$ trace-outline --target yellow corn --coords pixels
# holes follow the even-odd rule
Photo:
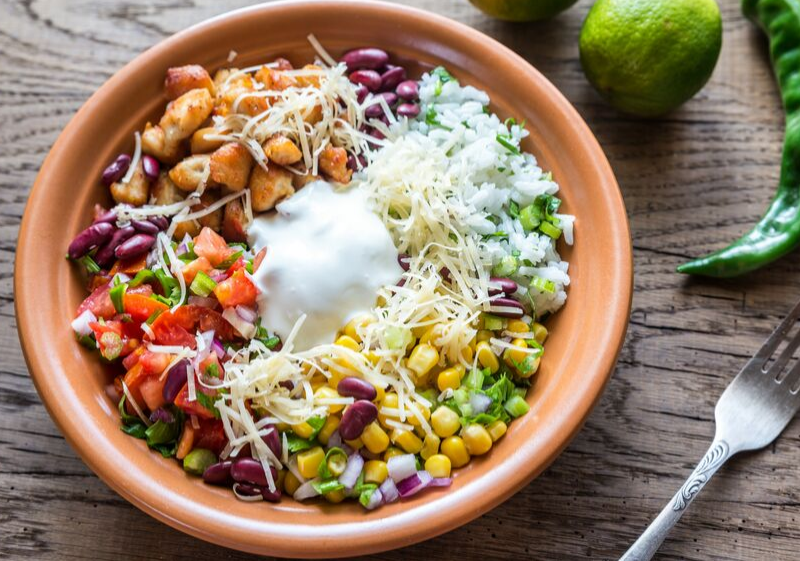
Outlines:
[[[407,367],[417,374],[417,376],[421,377],[428,373],[437,363],[439,359],[438,351],[434,347],[429,344],[418,344],[413,350],[407,362]]]
[[[476,339],[477,343],[489,341],[494,335],[492,331],[486,330],[479,330],[476,335]]]
[[[330,388],[335,390],[338,388],[338,384],[341,379],[350,374],[345,373],[338,370],[334,368],[330,368],[329,373],[330,377],[328,378],[327,383]],[[346,359],[341,358],[335,359],[334,363],[341,365],[345,368],[351,368],[350,362]]]
[[[439,437],[443,438],[451,436],[457,432],[461,426],[458,414],[446,406],[439,406],[433,413],[431,417],[431,425],[434,431]]]
[[[493,441],[488,431],[482,425],[476,424],[472,424],[465,427],[461,432],[461,436],[468,452],[471,455],[482,455],[486,453],[491,449]]]
[[[443,334],[443,328],[442,324],[436,324],[429,327],[420,337],[419,342],[422,344],[428,344],[439,347],[436,342]]]
[[[425,325],[418,326],[411,329],[412,333],[415,338],[420,338],[426,331],[432,327],[429,323]],[[432,316],[427,316],[420,321],[426,323],[429,321],[436,319]]]
[[[313,427],[305,421],[299,424],[291,425],[292,430],[295,434],[301,438],[305,439],[309,439],[312,435],[314,431]]]
[[[358,342],[352,337],[348,335],[341,335],[335,342],[336,345],[344,347],[357,352],[360,350],[360,346]]]
[[[528,378],[535,374],[539,367],[540,363],[541,357],[537,357],[535,358],[528,358],[528,363],[526,369],[523,371],[517,370],[518,375],[523,378]]]
[[[283,432],[290,430],[291,426],[286,423],[278,423],[277,422],[276,427],[278,431]]]
[[[318,469],[325,457],[325,452],[322,447],[318,446],[297,454],[297,463],[300,474],[307,479],[311,479],[318,476]]]
[[[546,339],[548,335],[548,331],[546,327],[539,323],[534,323],[532,327],[535,339],[539,344],[543,344]]]
[[[329,439],[335,430],[336,431],[340,423],[340,418],[333,415],[329,415],[326,419],[324,424],[317,436],[318,441],[323,444],[327,445]]]
[[[528,324],[521,320],[512,320],[508,322],[507,331],[514,333],[526,333],[530,331]]]
[[[421,449],[420,454],[423,459],[427,459],[432,456],[437,454],[439,451],[440,442],[440,438],[433,434],[429,434],[425,436],[422,451]]]
[[[375,322],[375,317],[370,314],[360,314],[348,322],[343,329],[344,334],[357,342],[361,342],[361,338],[357,332],[359,328],[364,327]]]
[[[293,495],[296,490],[298,489],[301,484],[299,480],[290,472],[287,473],[284,479],[283,486],[284,492],[289,495]]]
[[[277,488],[279,489],[283,489],[285,484],[285,479],[288,472],[289,474],[288,470],[280,470],[277,474],[277,479],[275,482]]]
[[[386,462],[378,460],[367,461],[364,467],[364,483],[373,483],[378,485],[382,484],[388,475],[388,468]]]
[[[462,348],[461,355],[466,362],[472,364],[474,355],[474,350],[473,346],[467,346]],[[476,344],[475,348],[478,346]]]
[[[355,450],[361,449],[364,445],[364,444],[360,437],[359,438],[352,440],[345,440],[345,443],[349,446]]]
[[[453,467],[457,468],[462,467],[470,462],[470,455],[462,438],[455,436],[450,436],[441,442],[441,451],[450,461]]]
[[[529,355],[522,350],[510,349],[506,349],[503,354],[504,360],[508,366],[513,368],[517,364],[522,363]],[[527,342],[523,339],[514,339],[511,343],[511,345],[520,349],[527,349]]]
[[[314,396],[316,400],[324,399],[339,399],[341,397],[336,390],[328,386],[323,386],[314,391]],[[335,414],[343,410],[346,405],[340,404],[328,404],[327,406],[330,414]]]
[[[313,376],[310,382],[311,388],[312,386],[312,391],[316,392],[319,388],[327,385],[329,380],[320,374],[318,374]]]
[[[332,491],[324,495],[323,495],[325,499],[332,503],[341,503],[346,497],[344,490],[338,490],[336,491]]]
[[[377,402],[378,403],[382,402],[386,394],[385,393],[385,389],[377,385],[372,384],[376,390],[376,397],[373,401]]]
[[[501,420],[497,420],[488,425],[486,429],[490,436],[493,442],[495,442],[501,438],[507,431],[507,427],[506,423]]]
[[[392,433],[391,438],[392,442],[408,453],[414,454],[419,453],[423,446],[422,440],[415,434],[412,432],[396,429]]]
[[[378,454],[384,451],[388,448],[390,442],[389,437],[377,422],[373,422],[365,427],[360,437],[365,447],[373,454]]]
[[[445,454],[436,454],[429,457],[425,462],[424,466],[426,471],[432,476],[436,478],[443,478],[450,477],[451,471],[451,461]]]
[[[380,362],[380,357],[376,352],[372,351],[366,351],[362,353],[372,365],[376,365]]]
[[[437,387],[442,392],[449,388],[455,390],[460,386],[461,378],[460,372],[456,368],[452,367],[441,371],[437,378]]]
[[[417,417],[410,409],[411,407],[415,407],[423,418],[427,421],[430,419],[430,409],[426,406],[422,405],[418,403],[410,403],[407,412],[407,417],[406,422],[411,425],[415,427],[420,427],[421,423]]]
[[[386,424],[387,419],[390,419],[394,417],[388,417],[380,412],[383,407],[390,409],[397,409],[399,404],[398,397],[397,393],[388,393],[381,401],[378,410],[378,419],[381,424],[384,428],[391,428]]]
[[[405,454],[405,452],[396,447],[392,446],[385,451],[383,458],[386,463],[392,457],[401,455]]]
[[[484,368],[488,368],[491,373],[496,373],[500,366],[497,357],[492,350],[488,342],[483,341],[477,344],[476,350],[478,361]]]

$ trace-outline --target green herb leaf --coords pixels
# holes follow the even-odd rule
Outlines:
[[[509,204],[508,214],[510,217],[515,219],[519,217],[520,213],[520,208],[518,203],[512,200]]]
[[[310,437],[311,440],[314,440],[325,425],[326,417],[321,416],[311,417],[305,421],[312,427],[313,431]]]
[[[226,259],[226,260],[219,264],[218,269],[227,269],[231,267],[243,254],[243,250],[241,250],[234,253]]]
[[[291,454],[309,449],[318,444],[315,440],[307,440],[300,437],[293,432],[289,431],[284,433],[286,436],[288,451]]]
[[[147,427],[141,421],[128,425],[123,425],[119,428],[127,434],[136,438],[142,439],[146,439],[146,435]]]
[[[213,414],[216,419],[220,418],[220,413],[218,409],[214,405],[217,400],[221,399],[221,395],[217,393],[213,395],[209,395],[202,391],[198,389],[196,393],[197,402],[208,411]]]
[[[320,481],[312,482],[312,486],[318,493],[323,495],[344,489],[344,485],[340,483],[334,478]]]

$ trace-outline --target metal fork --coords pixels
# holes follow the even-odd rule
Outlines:
[[[740,452],[761,449],[775,440],[800,408],[800,394],[798,390],[800,375],[800,360],[793,363],[786,374],[787,367],[800,344],[800,330],[790,338],[790,333],[800,317],[800,302],[798,302],[755,355],[747,363],[719,398],[715,410],[716,434],[710,448],[678,492],[639,538],[622,557],[619,561],[645,561],[651,559],[670,531],[706,483],[730,457]],[[775,360],[769,362],[784,340],[786,344]]]

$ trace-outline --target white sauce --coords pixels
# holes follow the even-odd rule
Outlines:
[[[261,293],[258,304],[262,325],[285,340],[298,319],[304,312],[308,317],[294,340],[295,350],[306,350],[316,345],[333,343],[337,333],[350,319],[375,307],[377,290],[382,286],[396,284],[403,273],[397,261],[397,251],[382,221],[370,210],[365,195],[356,188],[335,192],[327,182],[317,181],[307,185],[292,197],[276,206],[277,212],[255,218],[247,233],[255,252],[266,246],[266,256],[254,276]]]

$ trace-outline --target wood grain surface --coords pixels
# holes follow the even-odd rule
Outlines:
[[[374,557],[382,559],[615,559],[632,542],[687,476],[713,436],[713,405],[728,381],[797,298],[800,276],[797,253],[745,279],[720,282],[690,281],[672,271],[683,260],[719,247],[747,229],[767,206],[776,185],[783,129],[782,113],[762,36],[741,15],[737,1],[722,0],[725,46],[712,80],[698,96],[666,119],[645,121],[622,116],[603,103],[586,82],[578,58],[577,36],[591,0],[583,0],[553,21],[542,24],[508,24],[488,19],[465,0],[415,0],[407,2],[460,20],[504,42],[538,68],[574,103],[604,147],[622,188],[632,228],[635,260],[635,293],[629,334],[615,374],[582,432],[546,472],[505,504],[466,526],[428,542]],[[17,339],[12,282],[17,232],[27,196],[40,165],[62,128],[90,94],[127,61],[168,35],[198,21],[250,3],[245,0],[156,0],[147,2],[83,0],[1,0],[0,5],[0,357],[0,559],[244,559],[250,556],[201,542],[153,520],[116,495],[88,470],[55,429],[30,380]],[[662,549],[658,559],[723,560],[797,559],[800,534],[800,422],[794,421],[770,449],[733,459],[704,490]],[[55,325],[53,334],[42,334],[43,352],[47,337],[67,336]]]

